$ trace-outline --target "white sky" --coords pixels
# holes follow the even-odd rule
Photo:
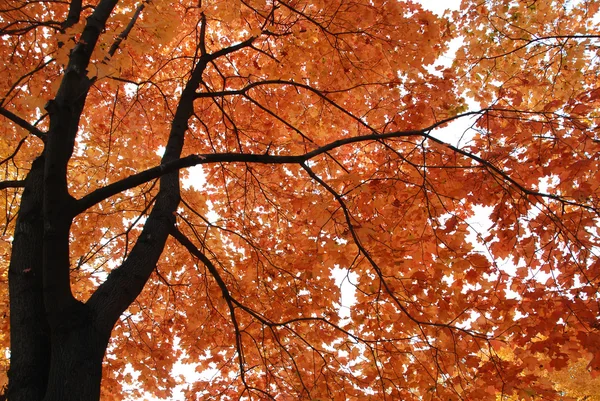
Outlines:
[[[430,10],[438,15],[442,15],[447,9],[453,10],[457,10],[460,8],[460,4],[461,0],[416,0],[416,2],[421,4],[424,8]]]

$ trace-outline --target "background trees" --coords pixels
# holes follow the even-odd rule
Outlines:
[[[147,392],[166,399],[181,379],[170,374],[176,362],[190,363],[211,374],[184,386],[186,398],[246,399],[494,399],[498,394],[553,397],[556,389],[538,372],[559,369],[584,357],[593,376],[599,368],[597,283],[600,266],[598,259],[598,39],[596,2],[464,2],[461,11],[440,18],[412,3],[381,1],[145,1],[52,2],[8,0],[1,7],[0,48],[3,57],[1,146],[3,239],[2,300],[11,308],[3,317],[3,347],[11,349],[8,394],[11,400],[97,399],[103,370],[102,391],[112,400]],[[452,121],[469,118],[473,126],[458,140],[432,132]],[[463,42],[451,67],[432,68],[457,37]],[[340,282],[355,295],[351,306],[340,306]],[[466,98],[477,101],[481,109],[467,112]],[[498,353],[508,346],[513,359]]]

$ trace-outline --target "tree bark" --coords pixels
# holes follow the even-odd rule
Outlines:
[[[7,395],[11,401],[33,401],[42,399],[46,391],[50,358],[50,331],[46,318],[42,288],[43,273],[42,266],[43,220],[42,211],[44,158],[40,157],[34,161],[26,180],[16,224],[9,270],[9,282],[11,353],[11,363],[9,373],[9,384]]]
[[[98,327],[95,317],[88,306],[77,301],[68,312],[63,324],[53,328],[51,352],[52,356],[48,379],[48,385],[43,401],[55,401],[98,400],[100,396],[100,390],[102,375],[102,362],[111,332]]]

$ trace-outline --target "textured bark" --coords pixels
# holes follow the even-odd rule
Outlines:
[[[48,385],[44,401],[98,400],[100,396],[100,387],[102,375],[102,362],[111,332],[99,328],[94,315],[86,305],[76,302],[67,313],[68,319],[64,319],[64,324],[53,328],[51,352],[52,356],[48,380]]]
[[[28,401],[41,399],[45,394],[50,360],[50,331],[47,323],[43,299],[42,284],[42,252],[43,230],[42,202],[43,174],[44,158],[38,158],[33,164],[27,177],[16,224],[9,271],[11,342],[11,364],[9,372],[9,385],[7,395],[11,401]]]

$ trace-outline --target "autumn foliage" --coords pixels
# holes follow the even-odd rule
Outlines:
[[[0,245],[0,383],[11,401],[174,398],[174,391],[186,400],[454,400],[557,399],[565,394],[564,372],[576,368],[595,377],[600,373],[599,264],[600,152],[600,32],[597,0],[559,1],[464,0],[460,9],[439,16],[411,1],[365,0],[79,0],[63,1],[3,0],[0,4],[0,186],[2,230]]]

